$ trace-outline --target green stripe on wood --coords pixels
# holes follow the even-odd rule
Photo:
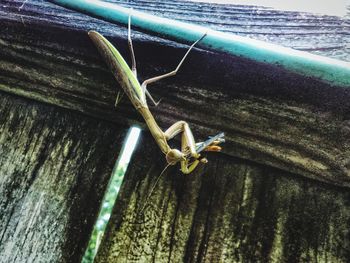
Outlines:
[[[264,64],[275,65],[289,71],[327,83],[334,86],[350,88],[350,63],[304,52],[261,41],[207,29],[203,27],[174,20],[163,18],[137,11],[124,8],[114,4],[101,1],[91,0],[50,0],[51,2],[115,23],[127,24],[130,12],[132,12],[132,20],[133,26],[143,31],[186,42],[193,42],[207,32],[207,36],[202,40],[199,46],[206,49],[228,53],[232,55],[239,56]]]

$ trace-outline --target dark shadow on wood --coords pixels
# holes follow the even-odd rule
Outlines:
[[[79,262],[84,252],[97,215],[104,192],[126,133],[126,127],[108,123],[65,110],[24,99],[0,93],[0,225],[0,262]]]
[[[189,175],[183,175],[178,171],[179,167],[172,167],[163,175],[147,203],[145,210],[140,215],[139,210],[144,206],[150,190],[165,164],[159,157],[160,153],[148,134],[142,138],[125,178],[104,239],[101,244],[96,262],[274,262],[348,262],[350,258],[349,228],[350,216],[349,191],[311,181],[280,170],[220,154],[212,154],[208,155],[209,163]]]

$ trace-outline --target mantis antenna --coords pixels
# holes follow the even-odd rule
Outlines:
[[[152,194],[155,188],[159,181],[159,180],[163,174],[171,164],[167,164],[166,167],[165,167],[157,178],[155,182],[150,191],[150,192],[146,198],[145,202],[141,209],[137,214],[138,217],[144,210],[147,205],[148,201]]]

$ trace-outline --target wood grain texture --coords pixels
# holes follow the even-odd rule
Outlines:
[[[8,95],[1,91],[0,96],[0,262],[79,262],[84,252],[98,212],[102,198],[125,134],[125,128],[61,109]]]
[[[349,229],[350,215],[348,190],[305,179],[298,175],[337,185],[349,187],[350,91],[345,89],[337,89],[291,75],[274,68],[261,70],[243,59],[196,49],[177,76],[149,87],[155,97],[164,99],[159,107],[152,109],[163,128],[182,118],[189,122],[197,138],[205,139],[207,135],[223,131],[228,135],[223,154],[208,155],[209,164],[201,167],[193,174],[183,177],[174,166],[164,174],[142,213],[138,214],[164,164],[152,139],[145,135],[125,179],[97,260],[101,262],[218,262],[349,262]],[[128,59],[126,29],[96,20],[39,0],[23,1],[2,0],[0,9],[0,90],[28,98],[24,100],[1,93],[0,178],[0,260],[6,262],[31,261],[54,262],[78,262],[83,251],[123,133],[124,125],[142,121],[126,100],[115,110],[113,106],[118,86],[85,33],[91,28],[107,36]],[[227,31],[349,61],[349,19],[289,12],[280,12],[265,8],[198,4],[182,1],[114,1],[123,5],[160,15],[209,26],[215,29]],[[186,46],[159,38],[132,32],[141,80],[173,69],[185,51]],[[67,109],[38,104],[34,100]]]
[[[139,146],[124,180],[109,224],[96,259],[97,263],[118,262],[283,262],[349,262],[350,258],[349,228],[350,214],[349,192],[324,184],[316,184],[312,181],[280,170],[220,154],[212,154],[208,156],[210,162],[189,175],[184,175],[175,167],[170,167],[161,178],[148,199],[157,177],[165,165],[163,161],[159,161],[158,154],[148,136],[144,136]]]
[[[322,181],[349,187],[350,89],[337,89],[284,72],[280,72],[274,68],[261,70],[243,59],[195,49],[177,76],[152,85],[150,89],[154,97],[163,99],[159,107],[150,109],[164,129],[181,119],[190,123],[197,140],[204,140],[209,135],[224,131],[227,136],[224,153],[286,170]],[[126,39],[126,29],[116,26],[58,7],[46,2],[33,0],[28,2],[19,12],[20,1],[5,1],[1,8],[0,26],[5,29],[0,32],[0,90],[12,93],[81,112],[88,115],[122,124],[143,123],[128,101],[122,102],[116,111],[113,106],[118,86],[85,33],[88,29],[95,29],[106,35],[125,57],[129,58]],[[209,25],[214,28],[272,41],[292,47],[304,49],[316,47],[316,53],[348,60],[349,19],[326,16],[318,16],[293,12],[282,12],[269,9],[253,7],[211,5],[205,4],[197,6],[190,2],[177,1],[157,3],[152,1],[115,2],[157,14],[201,24]],[[139,75],[141,80],[170,71],[176,66],[187,47],[170,41],[133,32]],[[328,47],[329,42],[334,40],[339,44],[333,54]],[[249,25],[252,29],[240,32],[241,25]],[[237,28],[231,24],[237,22]],[[175,8],[182,11],[173,12]]]
[[[334,16],[314,14],[304,12],[280,11],[265,7],[228,4],[223,5],[203,2],[199,3],[188,1],[170,1],[134,0],[128,1],[118,0],[114,0],[109,2],[115,2],[121,5],[157,15],[209,27],[215,30],[233,33],[239,35],[274,43],[289,47],[343,60],[350,61],[350,47],[348,44],[350,41],[350,21],[349,16],[342,18]]]

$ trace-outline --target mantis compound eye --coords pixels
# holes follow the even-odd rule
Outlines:
[[[200,162],[205,164],[209,162],[208,161],[206,158],[202,158],[201,160],[200,158]]]

